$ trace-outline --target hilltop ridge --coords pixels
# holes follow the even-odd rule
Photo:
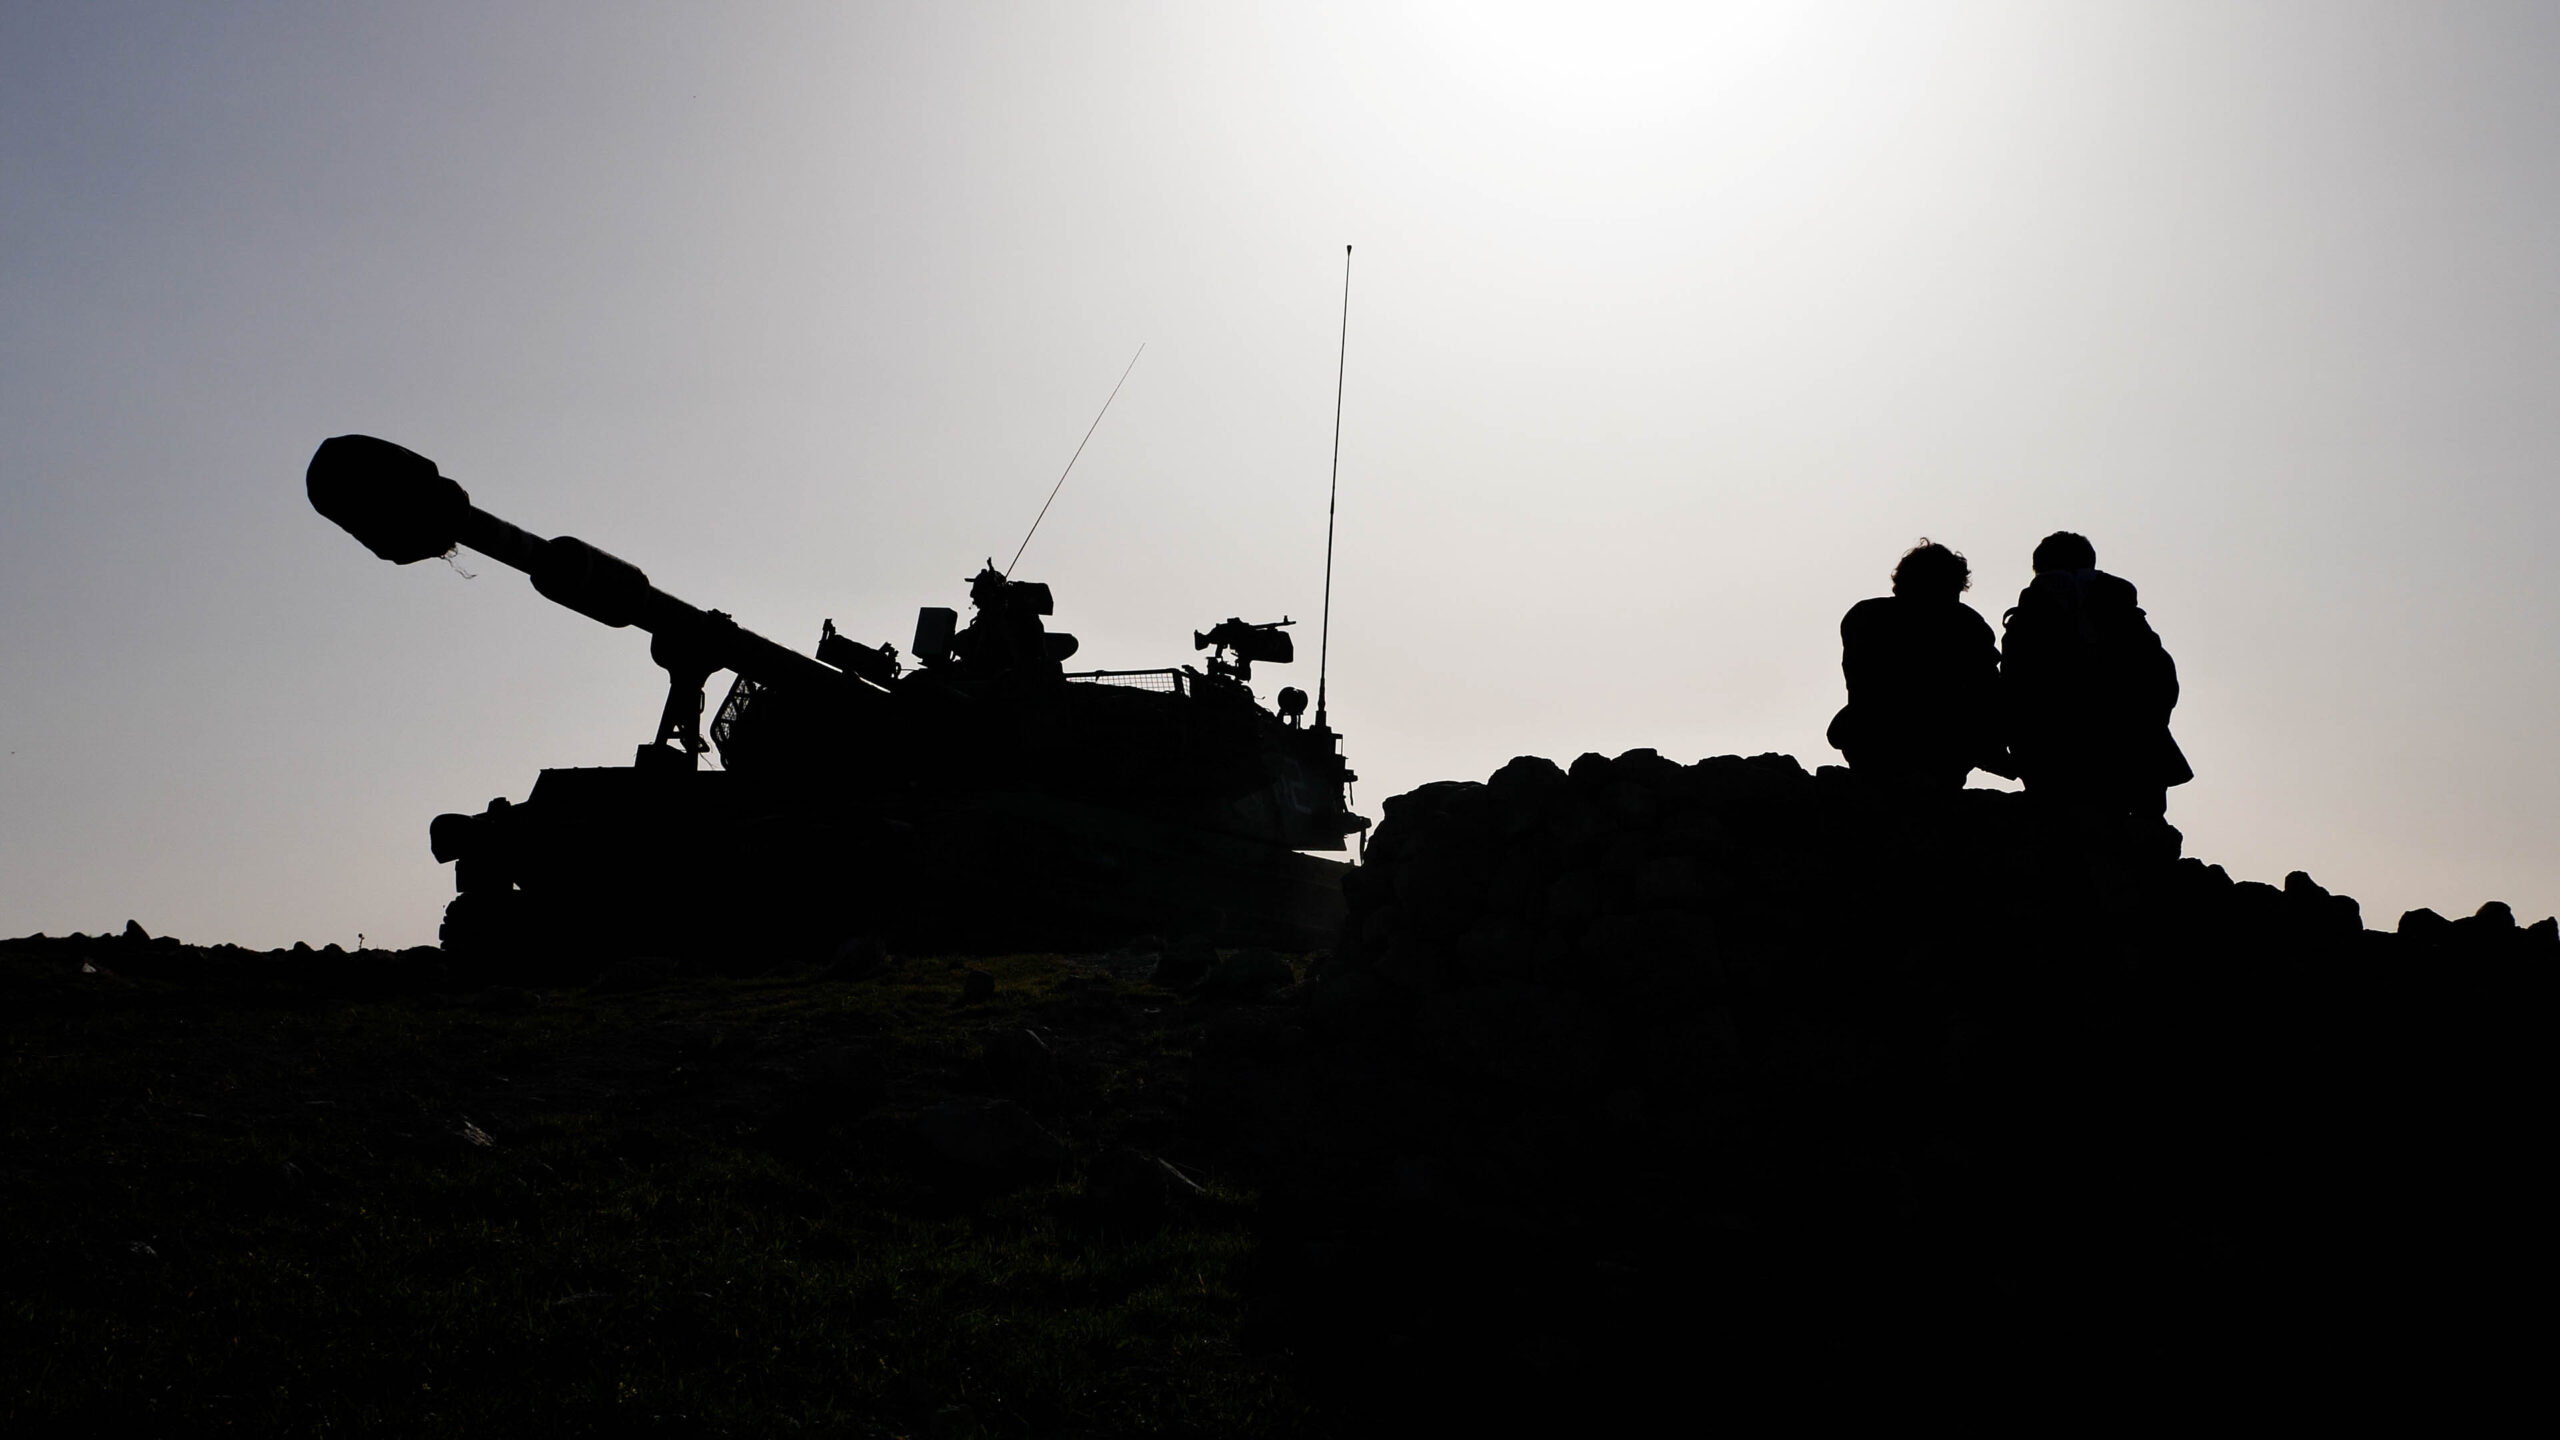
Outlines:
[[[1676,764],[1646,751],[1537,760],[1395,796],[1346,889],[1348,928],[1336,950],[1300,957],[1155,936],[1113,953],[959,961],[864,951],[825,965],[770,951],[552,967],[596,975],[585,987],[496,983],[434,950],[248,952],[128,933],[4,942],[13,1223],[30,1241],[20,1352],[57,1367],[22,1407],[258,1417],[413,1416],[454,1403],[414,1385],[477,1366],[493,1387],[471,1414],[574,1428],[665,1411],[716,1433],[794,1408],[895,1433],[1024,1417],[1035,1433],[1196,1407],[1167,1433],[1366,1431],[1383,1411],[1654,1410],[1704,1397],[1725,1414],[1788,1383],[1877,1385],[1884,1356],[1990,1397],[2058,1358],[2125,1372],[2147,1394],[2236,1376],[2266,1393],[2310,1374],[2333,1405],[2426,1384],[2457,1400],[2520,1372],[2528,1332],[2503,1323],[2538,1295],[2538,1137],[2548,1125],[2546,1027],[2560,921],[2411,911],[2386,933],[2310,878],[2235,883],[2159,826],[2091,824],[1994,790],[1914,800],[1776,754]],[[342,1310],[443,1319],[423,1350],[316,1319],[300,1275],[334,1276]],[[267,1389],[240,1391],[216,1342],[247,1327]],[[1013,1359],[991,1366],[976,1348],[1003,1323]],[[849,1354],[871,1368],[842,1396],[827,1388]]]
[[[1345,941],[1311,988],[1312,1059],[1266,1077],[1273,1128],[1282,1325],[1353,1370],[1398,1350],[1498,1386],[1679,1373],[1697,1352],[1868,1329],[1912,1348],[2053,1326],[2090,1342],[2212,1348],[2254,1334],[2341,1341],[2340,1355],[2443,1341],[2525,1294],[2511,1267],[2531,1227],[2518,1139],[2543,1121],[2541,1039],[2560,920],[2521,925],[2496,901],[2459,920],[2412,910],[2389,932],[2366,929],[2357,903],[2296,872],[2280,887],[2231,879],[2162,824],[2053,814],[2023,794],[1982,790],[1913,797],[1775,754],[1682,764],[1639,750],[1562,765],[1523,756],[1481,782],[1440,782],[1394,798],[1351,884]]]

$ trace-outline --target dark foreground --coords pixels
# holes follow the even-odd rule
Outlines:
[[[1858,1410],[2086,1428],[2123,1415],[2491,1414],[2534,1374],[2549,1286],[2551,1033],[2560,921],[2413,912],[2384,929],[2301,874],[2274,888],[2177,856],[2173,833],[2090,825],[1991,791],[1915,801],[1774,755],[1676,765],[1643,750],[1397,796],[1351,885],[1344,943],[1319,957],[1152,942],[1104,955],[844,961],[752,975],[757,955],[614,963],[590,984],[531,992],[455,974],[437,953],[253,956],[136,938],[0,941],[0,1223],[6,1226],[0,1420],[134,1420],[147,1432],[1237,1435],[1720,1429]]]
[[[1898,793],[1776,754],[1678,764],[1646,750],[1559,765],[1523,757],[1482,783],[1438,783],[1392,800],[1347,891],[1350,924],[1312,997],[1317,1060],[1276,1070],[1265,1253],[1296,1247],[1268,1290],[1314,1373],[1383,1390],[1432,1374],[1457,1394],[1642,1396],[1657,1413],[1684,1393],[1709,1417],[1837,1404],[1977,1417],[2052,1392],[2045,1424],[2161,1407],[2216,1414],[2247,1397],[2286,1417],[2409,1405],[2441,1422],[2536,1375],[2523,1314],[2549,1292],[2552,977],[2560,968],[2560,920],[2524,923],[2496,901],[2452,921],[2425,909],[2369,929],[2357,903],[2296,872],[2281,886],[2235,881],[2158,822],[2060,811],[2011,792]]]
[[[1188,1116],[1189,1060],[1206,1012],[1099,958],[1018,957],[980,962],[994,995],[964,1002],[966,972],[945,961],[896,961],[871,977],[690,978],[626,970],[595,990],[450,992],[434,953],[260,956],[147,942],[49,940],[1,944],[0,1232],[8,1235],[0,1415],[17,1425],[129,1422],[128,1433],[705,1434],[1301,1434],[1310,1416],[1285,1354],[1248,1355],[1240,1344],[1254,1196]]]

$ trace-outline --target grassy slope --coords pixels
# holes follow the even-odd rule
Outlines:
[[[940,961],[902,961],[872,980],[692,979],[623,995],[495,993],[472,1005],[421,993],[352,1002],[286,982],[152,980],[79,973],[79,957],[58,943],[1,949],[0,1222],[8,1233],[0,1416],[139,1420],[149,1431],[556,1433],[656,1428],[685,1433],[1297,1433],[1306,1408],[1284,1362],[1247,1357],[1237,1344],[1254,1196],[1221,1183],[1222,1158],[1185,1128],[1184,1092],[1199,1011],[1096,960],[1027,955],[992,961],[994,1000],[960,1004],[961,972]],[[1044,1118],[1068,1143],[1068,1162],[990,1182],[924,1154],[905,1118],[943,1097],[998,1089],[980,1055],[987,1036],[1028,1025],[1051,1040],[1065,1083]],[[1105,1209],[1085,1184],[1091,1161],[1115,1145],[1168,1156],[1208,1183],[1165,1209]]]

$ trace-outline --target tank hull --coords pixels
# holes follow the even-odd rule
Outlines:
[[[1305,950],[1332,944],[1343,919],[1342,863],[1199,826],[1050,793],[997,790],[869,802],[719,771],[671,772],[627,767],[543,770],[527,800],[462,821],[455,896],[441,936],[455,958],[537,977],[637,954],[689,955],[744,968],[828,953],[847,939],[870,935],[901,949],[968,951],[1104,947],[1141,935],[1208,935],[1223,942]]]

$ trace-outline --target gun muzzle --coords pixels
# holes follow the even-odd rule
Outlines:
[[[467,491],[439,473],[433,461],[396,444],[370,436],[344,434],[322,442],[306,471],[306,492],[315,510],[347,531],[383,560],[406,564],[446,554],[457,546],[470,506]]]

